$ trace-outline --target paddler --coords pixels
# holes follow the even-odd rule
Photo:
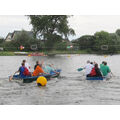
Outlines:
[[[25,67],[29,70],[30,73],[30,66],[26,60],[23,60],[23,63],[25,63]]]
[[[19,73],[19,77],[23,78],[27,76],[31,76],[31,75],[28,69],[27,68],[26,66],[25,68],[25,63],[22,63],[21,66],[18,71],[15,72],[14,75],[17,73]],[[9,80],[11,81],[13,77],[14,76],[10,76]]]
[[[109,78],[111,74],[111,70],[110,69],[107,65],[107,62],[104,61],[102,65],[101,63],[100,69],[102,73],[103,76]]]
[[[103,65],[104,67],[104,62],[106,61],[102,61],[102,63],[100,65],[100,70]]]
[[[37,66],[36,66],[34,71],[32,75],[33,76],[38,76],[42,74],[48,74],[46,73],[45,73],[43,69],[42,68],[42,63],[41,65],[39,61],[35,63],[37,63]]]
[[[36,65],[34,67],[34,71],[38,65],[39,65],[43,66],[43,62],[44,64],[43,59],[40,65],[40,61],[36,61]]]
[[[95,77],[102,77],[102,75],[97,63],[95,65],[95,70],[96,74]]]
[[[94,66],[94,65],[91,64],[89,60],[88,59],[86,66],[84,67],[86,71],[86,76],[89,77],[92,70]]]
[[[52,64],[48,64],[50,65],[47,65],[43,68],[46,73],[51,74],[49,73],[53,72],[58,74],[58,72],[56,72],[54,68],[53,69]]]

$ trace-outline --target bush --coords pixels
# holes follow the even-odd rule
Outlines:
[[[56,50],[67,50],[67,43],[65,42],[57,42],[54,47]]]
[[[3,45],[4,50],[7,51],[14,51],[18,50],[18,47],[15,46],[12,41],[10,42],[5,42]]]

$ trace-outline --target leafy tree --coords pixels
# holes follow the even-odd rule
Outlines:
[[[102,31],[101,32],[97,32],[93,35],[96,37],[95,41],[95,45],[94,46],[95,50],[99,51],[97,52],[106,53],[111,53],[112,51],[112,53],[116,52],[115,45],[114,47],[116,40],[116,36],[114,35],[110,35],[108,32]],[[108,50],[101,50],[101,46],[103,45],[107,45],[108,46]]]
[[[81,36],[77,41],[80,49],[92,49],[92,48],[94,44],[95,37],[90,35],[83,35],[85,36]]]
[[[114,48],[116,51],[117,53],[117,50],[120,50],[120,36],[118,34],[114,33],[110,33],[111,41],[112,46],[114,46]]]
[[[54,47],[55,47],[56,50],[67,50],[67,42],[57,42]]]
[[[32,24],[33,28],[33,30],[36,35],[39,39],[46,40],[46,46],[50,48],[54,47],[54,45],[58,37],[61,38],[61,39],[58,39],[62,41],[62,37],[63,38],[68,38],[69,35],[75,35],[75,33],[73,29],[69,27],[67,18],[70,16],[64,15],[30,15],[27,17],[29,17],[31,21],[30,23]]]
[[[0,44],[3,44],[4,42],[4,38],[0,38]]]
[[[7,41],[9,42],[4,42],[2,45],[5,51],[14,51],[18,50],[17,45],[16,47],[13,43],[13,41]]]
[[[26,50],[30,50],[30,45],[37,43],[37,40],[30,36],[29,35],[26,31],[22,30],[19,34],[17,34],[12,42],[13,45],[17,47],[17,48],[21,46],[21,45],[25,47]]]
[[[120,36],[120,29],[117,29],[115,33],[119,36]]]

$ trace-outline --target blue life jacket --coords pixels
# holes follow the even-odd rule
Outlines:
[[[22,66],[19,68],[20,74],[19,73],[20,77],[24,78],[25,77],[24,73],[25,67]]]

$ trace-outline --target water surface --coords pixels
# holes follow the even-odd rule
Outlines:
[[[41,56],[34,57],[20,56],[1,56],[0,59],[0,104],[11,105],[21,105],[21,104],[25,105],[29,104],[30,105],[63,105],[63,104],[67,105],[71,104],[72,105],[88,104],[90,105],[99,104],[97,105],[104,104],[120,104],[120,78],[119,80],[120,70],[119,72],[120,65],[119,60],[120,62],[120,55],[107,56],[107,57],[96,55],[56,55],[55,57]],[[37,87],[35,82],[27,84],[24,84],[21,82],[14,81],[10,82],[8,80],[8,76],[14,73],[19,67],[23,59],[26,59],[31,66],[32,71],[36,60],[45,60],[44,64],[52,63],[57,68],[63,69],[60,77],[59,78],[55,78],[48,82],[46,87]],[[103,60],[107,61],[115,76],[117,76],[108,81],[89,81],[85,80],[85,75],[84,71],[78,72],[77,69],[78,67],[82,67],[85,65],[87,60],[95,61],[100,64]]]

